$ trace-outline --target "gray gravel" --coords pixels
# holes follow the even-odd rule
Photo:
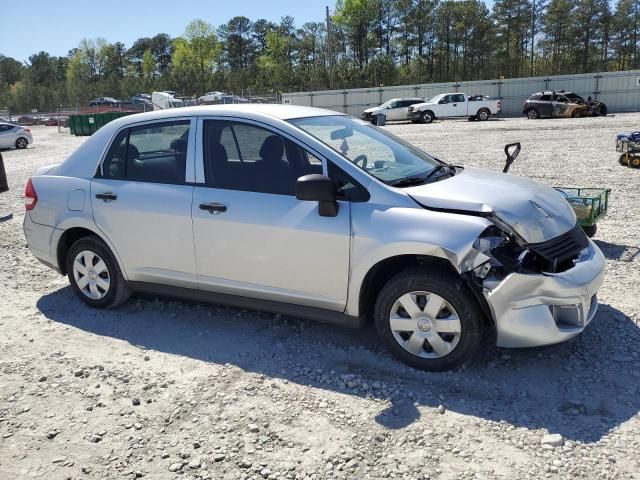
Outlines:
[[[178,301],[136,298],[117,311],[92,311],[76,300],[64,279],[39,264],[26,250],[22,231],[22,188],[36,167],[64,159],[83,139],[57,133],[55,128],[34,128],[35,145],[25,151],[4,152],[12,192],[0,195],[0,212],[13,211],[14,218],[0,226],[0,478],[105,479],[137,478],[170,479],[441,479],[640,478],[640,286],[640,172],[617,166],[613,140],[616,132],[639,129],[640,113],[605,118],[532,121],[513,119],[484,122],[450,121],[424,125],[396,124],[385,128],[453,163],[502,169],[504,143],[521,140],[524,148],[512,171],[552,185],[600,185],[612,188],[611,215],[601,223],[596,239],[608,258],[608,276],[601,292],[601,310],[585,333],[567,344],[537,349],[510,351],[487,347],[474,363],[459,371],[440,374],[418,372],[400,364],[379,347],[373,332],[343,330],[280,316]]]

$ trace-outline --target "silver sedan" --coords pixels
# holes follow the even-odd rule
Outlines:
[[[33,143],[33,137],[30,129],[22,126],[6,123],[0,123],[0,149],[5,149],[12,148],[23,149],[27,147],[28,145]]]
[[[594,318],[598,303],[596,294],[603,281],[605,261],[598,247],[584,235],[568,202],[556,190],[522,177],[445,164],[379,128],[337,112],[293,105],[222,105],[162,110],[119,118],[100,129],[62,164],[40,168],[28,182],[25,193],[24,231],[29,249],[40,261],[67,275],[74,292],[92,308],[114,308],[136,292],[173,295],[352,326],[373,323],[383,343],[404,363],[427,370],[452,369],[469,360],[494,329],[497,346],[528,347],[563,342],[581,333]]]

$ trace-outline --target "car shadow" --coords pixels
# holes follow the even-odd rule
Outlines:
[[[456,371],[443,373],[421,372],[405,366],[391,357],[379,345],[373,329],[350,330],[269,314],[196,303],[141,297],[114,311],[98,311],[85,307],[67,287],[40,298],[36,305],[47,319],[96,335],[119,339],[143,348],[186,357],[218,365],[232,364],[246,371],[358,397],[388,400],[388,407],[377,413],[374,421],[390,429],[406,428],[421,417],[420,407],[445,407],[447,411],[531,429],[543,429],[580,442],[594,442],[638,413],[640,405],[637,346],[640,342],[640,328],[625,314],[608,305],[602,305],[594,320],[584,333],[568,343],[537,349],[503,350],[486,345],[471,364]]]
[[[595,242],[600,248],[607,259],[628,262],[632,262],[635,260],[640,258],[640,247],[635,246],[621,245],[600,240],[595,240]]]

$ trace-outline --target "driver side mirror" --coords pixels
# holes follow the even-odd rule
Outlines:
[[[337,195],[335,183],[329,178],[323,175],[317,174],[308,174],[297,179],[296,186],[296,199],[304,201],[317,201],[319,204],[319,212],[320,216],[329,217],[335,217],[338,213],[338,204],[336,199]]]

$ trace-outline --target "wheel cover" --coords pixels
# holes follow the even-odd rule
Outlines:
[[[432,115],[430,113],[426,112],[425,111],[422,115],[423,121],[428,122],[432,120]]]
[[[21,138],[17,140],[19,148],[24,148],[22,147],[26,146],[26,140]]]
[[[537,118],[537,112],[534,110],[530,110],[527,115],[529,119],[533,119]]]
[[[94,252],[89,250],[84,250],[77,254],[73,263],[73,275],[77,286],[84,295],[93,300],[98,300],[102,299],[108,294],[110,287],[110,275],[106,264],[102,258]]]
[[[441,358],[451,353],[457,346],[461,337],[461,324],[459,316],[450,304],[440,296],[434,293],[426,291],[415,291],[404,294],[396,300],[391,309],[389,320],[390,328],[394,338],[407,352],[422,358]]]
[[[479,115],[479,118],[484,121],[488,119],[488,116],[486,111],[481,111]]]

